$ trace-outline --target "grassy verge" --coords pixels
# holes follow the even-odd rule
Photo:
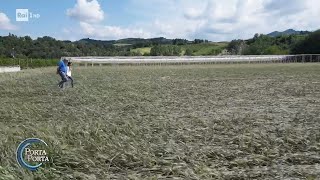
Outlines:
[[[152,47],[143,47],[145,48],[141,48],[131,49],[131,52],[134,52],[139,53],[143,55],[148,54],[150,54],[151,48]]]
[[[320,149],[320,64],[256,64],[254,65],[209,65],[151,67],[106,67],[74,68],[73,74],[76,81],[75,88],[60,91],[56,85],[59,80],[54,68],[30,69],[18,73],[0,74],[0,179],[174,179],[319,179]],[[19,167],[15,159],[15,152],[19,142],[30,137],[38,137],[49,143],[52,162],[33,173]]]

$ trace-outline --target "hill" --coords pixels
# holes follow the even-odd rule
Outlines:
[[[141,44],[145,45],[158,44],[164,44],[168,45],[169,44],[173,44],[174,40],[175,39],[169,39],[162,37],[158,37],[156,38],[145,39],[143,38],[130,38],[115,40],[97,40],[88,38],[77,41],[77,42],[86,43],[96,44],[109,45],[117,45],[121,44],[128,45],[137,45]]]
[[[102,40],[98,40],[87,38],[86,39],[82,39],[78,41],[75,42],[92,44],[107,45],[111,45],[116,44],[116,41],[114,40],[105,40],[107,41]]]
[[[228,42],[214,43],[207,40],[197,39],[192,41],[184,39],[169,39],[161,37],[147,39],[139,38],[129,38],[117,40],[97,40],[88,38],[77,41],[61,41],[48,36],[40,37],[36,39],[33,39],[29,36],[19,37],[10,33],[8,36],[0,36],[0,57],[5,58],[9,58],[13,57],[17,58],[50,59],[57,59],[61,57],[72,56],[129,56],[152,55],[151,50],[158,45],[166,47],[157,47],[160,51],[152,51],[156,54],[165,54],[169,55],[173,54],[184,55],[219,55],[226,47],[228,50],[228,54],[268,55],[271,54],[284,54],[318,52],[313,45],[312,51],[306,50],[300,42],[304,41],[307,37],[312,46],[314,43],[318,44],[318,35],[311,36],[316,32],[300,31],[296,31],[292,29],[289,29],[283,32],[273,32],[267,35],[256,34],[253,38],[246,40],[234,40],[230,43]],[[170,53],[174,51],[177,53]]]
[[[168,47],[165,49],[168,49],[170,47],[178,47],[180,52],[179,54],[182,55],[200,56],[213,55],[217,55],[219,54],[227,47],[228,43],[202,43],[198,44],[189,44],[179,45],[175,45],[161,46],[164,47]],[[153,55],[151,52],[151,51],[154,46],[152,47],[135,48],[131,49],[131,53],[132,52],[143,55]]]
[[[276,31],[273,32],[268,34],[267,35],[271,37],[277,37],[285,35],[304,35],[312,33],[308,31],[297,31],[292,29],[288,29],[288,30],[282,32]]]

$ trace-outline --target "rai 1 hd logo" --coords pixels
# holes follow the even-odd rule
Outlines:
[[[32,171],[35,171],[41,166],[45,163],[49,162],[48,150],[48,146],[47,143],[40,139],[36,138],[29,138],[20,143],[17,149],[16,153],[16,157],[18,164],[22,167]]]
[[[21,22],[27,22],[32,19],[38,19],[40,18],[40,14],[32,12],[28,9],[16,9],[16,21]]]

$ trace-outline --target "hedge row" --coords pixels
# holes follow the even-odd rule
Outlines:
[[[47,67],[52,66],[57,66],[57,64],[59,60],[57,59],[24,59],[14,58],[16,59],[10,58],[0,58],[0,66],[20,66],[22,69],[31,68]]]

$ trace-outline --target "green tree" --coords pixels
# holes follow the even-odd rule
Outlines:
[[[284,50],[279,47],[279,46],[274,45],[269,47],[268,47],[265,52],[265,54],[272,55],[278,55],[289,54],[289,51],[288,50]]]
[[[238,55],[242,54],[244,49],[246,48],[246,44],[244,40],[240,40],[241,39],[237,40],[233,40],[228,44],[227,48],[228,52],[232,53],[230,54]]]
[[[319,30],[312,33],[303,40],[299,42],[293,47],[291,52],[294,54],[320,54],[320,30]]]
[[[193,54],[192,50],[188,48],[187,50],[186,48],[185,55],[188,56],[192,56]]]

